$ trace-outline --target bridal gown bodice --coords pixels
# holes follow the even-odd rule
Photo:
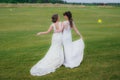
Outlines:
[[[73,68],[79,66],[83,59],[84,49],[84,43],[82,39],[82,38],[72,42],[72,38],[71,29],[69,22],[70,21],[64,21],[63,23],[64,27],[63,34],[63,41],[64,51],[65,57],[64,55],[65,59],[64,64],[66,67]]]
[[[31,75],[36,76],[40,76],[45,75],[49,73],[53,72],[59,67],[63,64],[64,60],[63,52],[62,39],[62,33],[60,32],[58,33],[53,33],[51,44],[51,45],[48,51],[44,57],[44,58],[39,61],[38,62],[38,63],[33,66],[30,71]],[[54,32],[56,29],[56,28],[54,24],[52,24]],[[61,28],[61,24],[59,21],[59,28]]]

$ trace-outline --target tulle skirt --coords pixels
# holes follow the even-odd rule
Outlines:
[[[65,59],[64,63],[65,67],[74,68],[74,67],[78,67],[81,63],[83,59],[84,51],[84,47],[85,47],[83,39],[82,38],[73,42],[70,41],[70,42],[66,40],[65,42],[64,40],[64,49],[65,55]],[[70,43],[67,43],[68,42]]]
[[[48,74],[55,71],[55,70],[63,64],[64,60],[63,50],[62,41],[62,34],[60,33],[54,33],[52,37],[52,43],[48,51],[44,57],[44,58],[39,61],[38,62],[38,63],[33,66],[30,71],[30,74],[34,76],[40,76]]]

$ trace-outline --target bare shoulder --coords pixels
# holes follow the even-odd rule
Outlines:
[[[64,25],[66,25],[70,22],[66,21],[63,21],[62,24]]]
[[[54,23],[51,23],[50,27],[53,27],[54,25]]]
[[[63,23],[68,23],[68,21],[63,21]]]

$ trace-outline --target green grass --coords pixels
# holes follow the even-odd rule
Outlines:
[[[120,7],[98,7],[94,6],[88,7],[90,6],[86,7],[35,7],[18,7],[0,8],[0,80],[120,80]],[[46,53],[50,46],[52,33],[47,35],[37,36],[36,35],[37,32],[47,30],[49,26],[51,23],[51,15],[58,12],[61,17],[61,21],[63,21],[64,20],[62,14],[62,13],[66,11],[68,10],[72,11],[74,20],[79,30],[82,34],[84,38],[85,44],[85,48],[84,59],[82,63],[79,67],[72,69],[66,68],[63,66],[56,70],[56,72],[40,77],[35,77],[31,76],[29,72],[32,66],[38,62]],[[73,39],[75,40],[79,38],[75,33],[74,31],[73,33]],[[97,23],[97,19],[102,19],[103,22],[101,24]]]

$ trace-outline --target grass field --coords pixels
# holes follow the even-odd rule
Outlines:
[[[94,6],[88,7],[90,6],[84,7],[65,7],[61,6],[63,7],[13,7],[3,8],[5,7],[0,8],[0,80],[120,80],[120,7],[98,7]],[[64,20],[62,14],[64,11],[68,11],[69,9],[73,14],[74,20],[79,30],[82,34],[84,38],[86,49],[85,47],[84,59],[82,63],[79,67],[72,69],[66,68],[63,66],[56,70],[56,72],[40,77],[34,77],[30,75],[29,71],[33,65],[37,63],[46,53],[50,46],[52,33],[48,34],[49,35],[36,36],[36,33],[40,31],[44,31],[48,29],[48,28],[51,23],[51,15],[58,12],[61,17],[61,21],[63,21]],[[73,31],[73,40],[75,40],[79,38]],[[98,19],[102,19],[103,23],[98,23],[97,21]]]

